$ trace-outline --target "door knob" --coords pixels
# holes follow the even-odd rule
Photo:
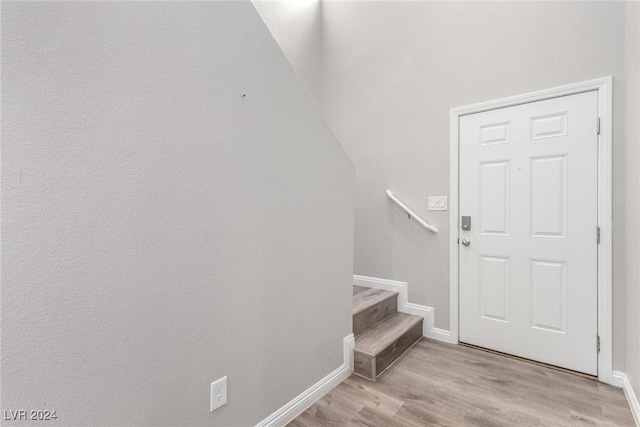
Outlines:
[[[462,243],[465,246],[469,246],[471,243],[472,242],[466,239],[464,239],[463,238]]]

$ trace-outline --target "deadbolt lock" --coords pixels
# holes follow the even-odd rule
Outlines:
[[[461,223],[462,229],[467,231],[470,230],[471,230],[471,217],[469,216],[462,216]]]

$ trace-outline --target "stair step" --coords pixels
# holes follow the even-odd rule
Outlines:
[[[404,313],[397,312],[377,324],[356,338],[354,350],[354,372],[360,376],[374,381],[386,368],[418,340],[422,337],[422,331],[423,317],[411,315]]]
[[[398,293],[395,292],[357,286],[353,286],[353,332],[356,337],[381,321],[390,316],[397,311],[397,301]]]

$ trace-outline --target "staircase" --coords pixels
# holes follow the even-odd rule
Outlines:
[[[369,380],[375,380],[399,357],[410,347],[423,336],[423,317],[397,312],[397,303],[398,293],[357,286],[353,287],[353,332],[355,336],[354,359],[354,373]]]

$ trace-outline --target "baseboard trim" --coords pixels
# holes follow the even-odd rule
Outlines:
[[[313,404],[328,392],[351,375],[353,367],[353,351],[355,340],[353,333],[343,339],[343,364],[325,377],[313,385],[265,419],[256,425],[256,427],[282,427],[289,423]]]
[[[611,381],[607,384],[614,386],[614,387],[623,388],[624,386],[624,377],[626,377],[626,373],[619,371],[613,371],[612,374]]]
[[[632,387],[627,375],[623,372],[619,371],[613,371],[612,376],[612,385],[621,384],[618,386],[623,388],[624,393],[629,405],[636,424],[636,426],[640,427],[640,403]]]
[[[434,327],[434,308],[427,306],[411,303],[408,300],[408,283],[397,281],[357,275],[354,275],[353,285],[398,292],[398,311],[405,313],[423,317],[423,336],[437,340],[452,343],[458,343],[453,340],[449,331]]]

